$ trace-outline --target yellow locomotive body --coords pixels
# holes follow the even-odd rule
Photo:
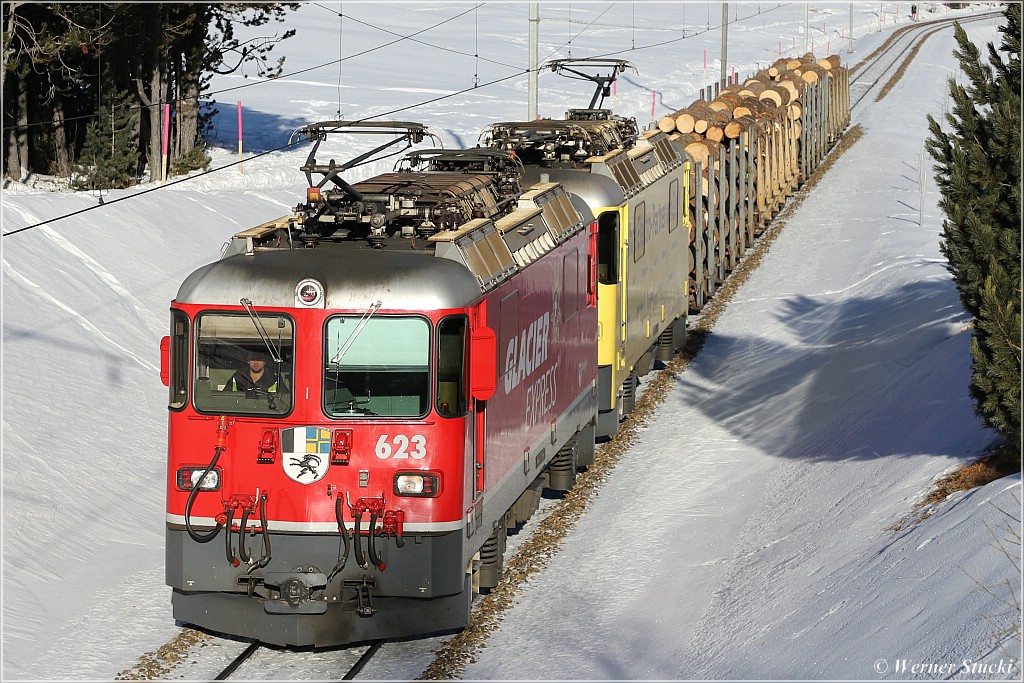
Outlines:
[[[598,435],[615,434],[619,420],[631,411],[639,377],[649,372],[662,347],[661,360],[667,360],[684,342],[687,308],[686,281],[690,266],[688,223],[685,205],[689,192],[689,163],[676,145],[660,132],[647,132],[632,149],[587,159],[591,175],[611,178],[621,191],[622,199],[618,204],[591,207],[599,223],[598,303],[599,323],[598,354],[601,393]]]

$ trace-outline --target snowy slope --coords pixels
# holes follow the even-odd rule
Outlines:
[[[866,133],[797,212],[754,277],[742,287],[708,342],[547,572],[535,579],[466,678],[888,678],[900,666],[980,659],[991,649],[993,602],[978,588],[1014,576],[986,530],[1001,518],[995,507],[1019,509],[1019,476],[945,502],[922,524],[893,532],[935,477],[977,456],[993,437],[973,415],[968,397],[967,323],[937,248],[941,221],[932,180],[925,181],[924,225],[918,226],[918,168],[925,113],[941,111],[943,79],[955,70],[950,30],[931,37],[902,86],[858,117]],[[215,257],[230,233],[286,213],[302,193],[305,148],[277,153],[218,172],[3,239],[3,679],[110,678],[177,633],[163,576],[163,485],[166,390],[158,381],[159,339],[167,332],[167,306],[185,275]],[[525,4],[376,6],[348,2],[342,8],[348,16],[406,35],[460,14],[458,19],[396,46],[268,84],[238,77],[215,80],[222,112],[215,166],[233,160],[235,100],[244,102],[247,152],[276,148],[306,121],[386,112],[508,75],[509,80],[388,117],[425,122],[451,144],[473,144],[485,123],[524,116]],[[616,111],[648,122],[653,90],[658,116],[690,102],[704,80],[704,50],[714,79],[721,33],[704,28],[721,20],[717,4],[542,5],[542,56],[579,56],[628,49],[679,36],[684,19],[691,38],[654,49],[623,53],[641,72],[618,83]],[[341,4],[306,5],[290,23],[300,30],[287,52],[287,73],[395,41],[395,36],[332,14]],[[787,42],[802,52],[803,5],[729,4],[742,20],[730,27],[730,60],[743,75],[770,61]],[[96,205],[94,196],[4,188],[3,232]],[[590,97],[590,87],[544,74],[541,112],[551,116]],[[855,63],[880,43],[876,2],[855,6]],[[811,27],[835,51],[848,21],[846,3],[816,7]],[[389,662],[363,675],[384,678],[416,677],[416,663]],[[995,21],[969,30],[978,43],[996,40]],[[905,23],[909,3],[884,3],[885,12]],[[363,169],[360,177],[391,168],[385,164]]]

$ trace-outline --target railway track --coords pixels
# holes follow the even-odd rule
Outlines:
[[[920,46],[928,37],[940,31],[948,29],[956,22],[963,24],[1002,17],[1001,12],[992,12],[968,17],[946,18],[907,27],[896,32],[878,49],[851,69],[850,86],[851,112],[859,111],[861,103],[872,93],[879,93],[876,97],[867,102],[875,101],[884,95],[898,80]]]
[[[755,242],[753,248],[722,287],[694,320],[686,348],[669,363],[668,367],[652,379],[643,396],[638,398],[636,410],[624,423],[619,433],[600,448],[596,464],[578,478],[576,487],[566,495],[566,504],[561,503],[540,520],[537,535],[548,537],[537,545],[532,538],[525,540],[526,556],[533,550],[540,559],[554,554],[561,537],[568,533],[558,528],[574,525],[590,497],[595,495],[607,473],[630,446],[653,412],[666,396],[672,381],[698,353],[719,314],[726,308],[733,293],[759,264],[762,257],[803,198],[831,166],[834,161],[860,137],[862,131],[859,125],[852,125],[822,163]],[[438,651],[438,656],[420,678],[429,680],[460,677],[474,650],[484,646],[491,632],[496,629],[505,608],[513,603],[512,596],[518,592],[518,587],[530,574],[541,570],[546,560],[515,556],[506,564],[506,576],[491,595],[498,597],[491,602],[487,596],[475,604],[470,626],[455,636]],[[954,22],[966,23],[1002,17],[1001,11],[971,17],[939,20],[902,30],[851,70],[859,72],[856,78],[851,74],[851,111],[875,90],[874,86],[881,81],[884,88],[897,80],[915,55],[917,47],[932,34],[950,28]],[[861,93],[854,94],[854,85],[859,81]],[[572,500],[578,495],[585,500]]]
[[[905,65],[913,59],[916,47],[933,34],[949,28],[955,20],[962,24],[999,18],[1002,13],[994,12],[964,18],[939,20],[909,27],[894,35],[878,50],[851,69],[850,86],[852,111],[858,111],[862,105],[876,101],[875,97],[865,100],[869,95],[881,92],[886,85],[897,80]],[[478,600],[474,608],[474,622],[485,624],[484,632],[473,635],[470,628],[456,637],[465,639],[470,649],[481,646],[489,634],[486,626],[500,619],[501,608],[490,605],[487,600]],[[244,648],[213,680],[228,680],[247,662],[257,663],[252,658],[262,650],[269,649],[257,641]],[[363,649],[339,680],[353,680],[380,649],[384,641],[378,641],[370,645],[345,650],[354,652]],[[443,666],[440,662],[445,656],[443,652],[425,672],[426,677],[456,676],[464,663],[457,662]],[[631,428],[605,446],[605,450],[617,453],[628,448],[634,434]],[[652,411],[662,397],[653,397],[645,406],[645,410],[638,410],[631,424],[643,426],[644,413]],[[716,310],[729,302],[723,290],[709,305]],[[597,472],[593,478],[583,480],[584,486],[600,487],[603,474]],[[533,566],[515,567],[520,581],[534,571]],[[708,329],[713,323],[710,307],[700,316],[707,319]],[[537,550],[529,538],[523,544],[526,553]],[[673,363],[669,373],[682,372],[682,367]],[[541,556],[552,549],[548,546],[540,546]],[[514,592],[514,588],[507,584],[501,588]],[[543,525],[545,519],[537,519],[536,524]],[[501,590],[493,592],[497,597],[502,595]],[[530,565],[530,560],[524,560],[523,565]],[[608,468],[614,466],[614,457]],[[291,651],[289,655],[302,655]],[[260,679],[268,676],[257,674]],[[776,221],[785,217],[785,212]]]
[[[218,675],[214,677],[214,680],[227,680],[233,672],[242,664],[250,659],[255,652],[263,646],[258,641],[252,643],[228,664]]]
[[[266,649],[266,646],[258,641],[254,641],[241,652],[216,675],[213,680],[227,680],[242,666],[261,650]],[[366,645],[353,664],[348,665],[347,671],[338,680],[351,680],[355,678],[377,653],[386,640],[379,640]],[[360,649],[356,647],[342,650],[344,652],[354,652]]]

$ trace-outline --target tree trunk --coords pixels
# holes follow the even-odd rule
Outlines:
[[[180,145],[173,157],[178,158],[185,157],[196,145],[199,138],[199,106],[198,102],[200,93],[199,74],[187,70],[182,74],[181,95],[179,101],[178,120]]]
[[[17,74],[12,74],[16,91],[14,99],[14,104],[17,118],[14,126],[9,129],[7,159],[7,176],[16,181],[25,181],[29,175],[28,154],[29,139],[28,134],[28,90],[26,80]]]
[[[147,88],[143,86],[141,79],[136,79],[139,96],[146,110],[146,118],[148,125],[142,125],[142,134],[147,137],[146,152],[146,159],[149,169],[149,178],[151,182],[159,180],[161,176],[162,126],[163,103],[166,99],[167,84],[164,75],[163,63],[158,59],[151,65],[148,89],[150,95],[146,95]]]
[[[141,127],[141,134],[145,139],[146,161],[149,167],[149,178],[151,182],[159,180],[161,176],[161,156],[162,134],[161,122],[163,110],[162,104],[167,101],[166,50],[161,49],[165,7],[154,3],[153,9],[146,19],[146,33],[150,44],[142,71],[149,74],[148,84],[143,84],[141,77],[136,77],[135,81],[138,97],[145,110],[144,123]]]
[[[0,68],[0,92],[5,85],[7,72],[6,65],[10,64],[14,57],[15,51],[13,38],[15,30],[15,16],[18,8],[24,2],[5,2],[6,18],[6,22],[4,26],[4,34],[3,51],[2,55],[4,68]]]
[[[165,76],[165,64],[162,59],[154,65],[151,76],[151,91],[153,95],[155,106],[150,108],[151,115],[150,120],[151,125],[149,147],[150,181],[160,180],[162,167],[162,145],[164,105],[168,98],[168,85]]]
[[[54,141],[54,151],[58,177],[71,178],[71,155],[67,143],[63,102],[63,97],[59,94],[55,94],[51,104]]]

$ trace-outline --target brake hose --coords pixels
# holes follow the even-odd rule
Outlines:
[[[370,561],[379,571],[384,571],[386,565],[381,561],[377,554],[375,544],[377,513],[371,512],[370,516],[368,546]]]
[[[243,510],[242,516],[240,521],[239,540],[238,554],[239,558],[242,562],[248,563],[251,558],[245,546],[245,538],[248,519],[250,511],[247,505]]]
[[[267,565],[271,559],[271,542],[269,534],[266,511],[266,503],[268,496],[267,492],[263,492],[260,497],[259,509],[260,511],[260,519],[262,527],[262,533],[264,542],[265,552],[261,559],[251,566],[247,573],[250,573],[257,569],[261,569]]]
[[[215,447],[215,455],[196,484],[193,485],[188,498],[185,509],[185,526],[190,537],[195,541],[201,543],[205,543],[213,540],[220,531],[222,524],[217,523],[213,530],[205,534],[201,534],[193,529],[190,522],[192,508],[196,497],[200,489],[200,484],[204,481],[206,476],[213,470],[221,454],[226,449],[222,446]]]
[[[234,555],[231,543],[231,531],[233,519],[234,509],[233,507],[227,507],[226,512],[226,518],[225,551],[227,559],[230,565],[236,567],[239,565],[239,561]]]
[[[344,569],[350,552],[351,544],[349,536],[343,520],[342,511],[342,500],[340,494],[336,500],[335,509],[336,519],[343,542],[343,552],[339,557],[339,561],[327,577],[330,582],[338,573]]]
[[[367,569],[367,564],[362,550],[360,530],[362,512],[357,512],[354,516],[354,532],[355,558],[361,569]]]

